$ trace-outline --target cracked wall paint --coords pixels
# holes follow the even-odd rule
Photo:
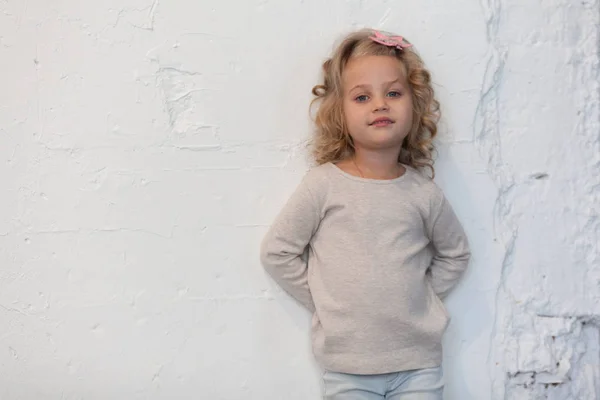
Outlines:
[[[320,398],[320,376],[309,351],[309,317],[265,277],[258,263],[258,244],[265,230],[308,166],[304,144],[310,129],[307,106],[323,60],[338,36],[351,27],[376,26],[403,34],[415,44],[431,69],[444,112],[439,143],[438,179],[469,234],[474,250],[473,266],[447,305],[453,317],[445,341],[446,398],[454,400],[539,399],[599,399],[599,175],[600,162],[598,77],[599,1],[474,0],[457,4],[422,2],[400,6],[388,0],[319,2],[315,0],[223,2],[207,1],[112,0],[92,3],[0,0],[0,57],[11,62],[0,63],[0,177],[6,189],[0,200],[0,399],[149,399],[172,398],[243,399],[303,400]]]
[[[599,399],[600,365],[598,325],[600,287],[598,283],[600,230],[597,207],[600,203],[599,78],[599,46],[600,6],[598,2],[517,2],[501,0],[487,3],[488,16],[487,21],[490,50],[487,85],[483,88],[475,132],[480,151],[488,156],[488,169],[498,188],[495,215],[497,230],[506,246],[496,301],[496,319],[492,336],[491,370],[493,398],[518,399]],[[527,29],[513,25],[513,21],[528,22]],[[554,29],[547,31],[541,23],[548,21]],[[530,61],[526,68],[523,59]]]

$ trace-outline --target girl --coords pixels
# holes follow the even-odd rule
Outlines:
[[[435,100],[429,74],[419,56],[404,38],[363,29],[347,36],[323,65],[324,81],[312,90],[320,104],[316,118],[316,133],[313,145],[317,166],[308,172],[272,225],[261,245],[261,263],[281,287],[313,313],[312,336],[314,354],[325,370],[324,382],[325,400],[393,399],[442,399],[443,378],[441,339],[450,319],[441,300],[454,287],[468,265],[470,254],[467,238],[449,203],[433,180],[432,140],[437,132],[439,102]],[[431,172],[431,178],[423,174],[423,168]]]

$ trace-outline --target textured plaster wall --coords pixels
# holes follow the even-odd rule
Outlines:
[[[600,5],[598,1],[562,1],[540,2],[500,1],[490,3],[485,11],[491,56],[488,63],[478,110],[475,115],[475,145],[487,159],[488,171],[498,190],[494,212],[495,231],[505,247],[501,262],[499,284],[496,289],[495,308],[496,314],[491,335],[493,391],[495,398],[520,399],[600,399],[600,85],[599,81]]]
[[[272,219],[308,167],[304,143],[310,131],[307,107],[322,61],[339,35],[355,27],[375,26],[403,34],[416,45],[432,72],[444,113],[439,142],[438,178],[471,238],[474,255],[470,271],[447,303],[453,319],[445,339],[446,398],[455,400],[520,399],[600,399],[600,153],[599,42],[600,6],[598,0],[333,1],[135,0],[84,1],[0,0],[0,287],[0,399],[211,399],[303,400],[320,398],[320,372],[311,357],[308,338],[309,316],[266,278],[258,263],[258,244]]]

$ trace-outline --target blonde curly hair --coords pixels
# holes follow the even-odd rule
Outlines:
[[[401,50],[380,44],[369,38],[376,32],[368,28],[348,34],[334,51],[332,57],[323,62],[323,83],[313,87],[312,92],[315,97],[311,103],[311,110],[316,101],[320,103],[315,119],[316,131],[311,142],[313,157],[318,165],[330,162],[335,163],[352,156],[354,152],[353,142],[346,127],[342,104],[343,95],[342,74],[347,63],[351,58],[369,55],[382,55],[396,57],[400,62],[410,87],[413,103],[413,123],[410,131],[403,143],[398,160],[402,163],[418,169],[430,168],[432,179],[435,175],[432,152],[434,151],[433,140],[437,133],[437,124],[440,116],[439,103],[435,98],[430,75],[421,58],[411,47]]]

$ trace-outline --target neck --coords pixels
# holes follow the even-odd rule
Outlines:
[[[357,148],[353,157],[360,174],[365,178],[374,179],[394,179],[400,176],[404,173],[404,169],[398,162],[398,156],[399,150],[395,149],[385,150],[386,151],[379,150],[375,151],[366,149]]]

